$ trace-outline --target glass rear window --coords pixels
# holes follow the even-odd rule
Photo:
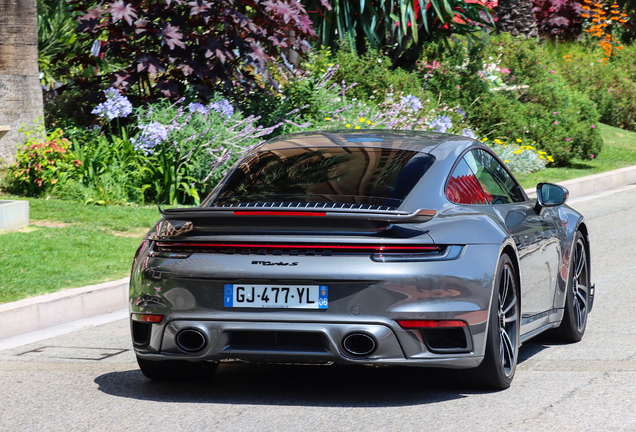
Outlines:
[[[350,147],[326,147],[322,148],[297,148],[259,152],[247,158],[233,171],[213,202],[212,206],[252,203],[327,203],[398,207],[433,163],[435,157],[424,153],[390,148]]]

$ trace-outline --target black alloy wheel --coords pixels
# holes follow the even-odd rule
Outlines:
[[[514,376],[517,364],[519,348],[520,326],[520,306],[516,271],[508,255],[504,254],[500,257],[495,288],[492,301],[487,336],[485,357],[480,366],[471,370],[471,380],[481,388],[495,390],[501,390],[509,387]]]
[[[559,327],[555,329],[554,333],[559,341],[567,343],[577,342],[581,340],[585,332],[588,314],[589,291],[590,283],[590,276],[588,256],[588,249],[582,234],[578,231],[575,237],[575,241],[567,286],[566,299],[563,319]]]

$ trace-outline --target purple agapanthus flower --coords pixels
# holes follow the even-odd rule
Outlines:
[[[421,102],[418,98],[414,96],[409,94],[409,95],[402,98],[400,103],[403,107],[412,109],[415,113],[423,107]]]
[[[234,108],[228,100],[224,99],[220,101],[212,104],[211,107],[213,109],[219,113],[227,118],[230,118],[234,113]]]
[[[131,114],[133,109],[132,103],[115,88],[110,88],[103,91],[106,96],[106,101],[98,105],[92,112],[92,114],[96,114],[102,117],[107,117],[109,121],[115,118],[124,118]]]
[[[208,110],[207,110],[206,106],[198,102],[193,102],[195,103],[190,103],[188,106],[189,111],[192,112],[197,112],[201,114],[206,114]]]
[[[438,116],[432,121],[428,123],[429,128],[433,131],[445,133],[453,127],[452,119],[447,116]]]
[[[460,114],[464,118],[466,118],[466,112],[460,107],[461,108],[457,108],[456,112]]]
[[[156,122],[151,122],[145,125],[139,125],[138,127],[140,131],[136,138],[131,139],[131,142],[135,144],[135,150],[139,150],[143,151],[147,154],[152,154],[154,148],[167,138],[168,132],[165,126]]]
[[[477,137],[475,133],[469,128],[466,128],[462,130],[461,135],[474,139],[477,139]]]

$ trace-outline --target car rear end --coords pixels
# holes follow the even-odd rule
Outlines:
[[[400,209],[400,204],[435,161],[424,151],[399,151],[378,147],[321,148],[261,151],[239,165],[209,200],[197,208],[165,210],[159,223],[140,245],[133,267],[130,294],[132,336],[137,357],[148,360],[188,360],[305,363],[348,363],[456,367],[475,367],[482,361],[494,269],[500,250],[500,245],[436,244],[430,229],[440,223],[437,209]]]

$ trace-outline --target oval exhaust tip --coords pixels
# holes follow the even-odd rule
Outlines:
[[[176,342],[180,349],[187,352],[196,352],[201,350],[206,346],[207,340],[204,334],[200,330],[194,329],[185,329],[178,333],[176,337]]]
[[[376,339],[372,336],[365,333],[351,333],[344,338],[342,343],[344,351],[351,356],[360,357],[368,356],[374,352],[377,346]]]

